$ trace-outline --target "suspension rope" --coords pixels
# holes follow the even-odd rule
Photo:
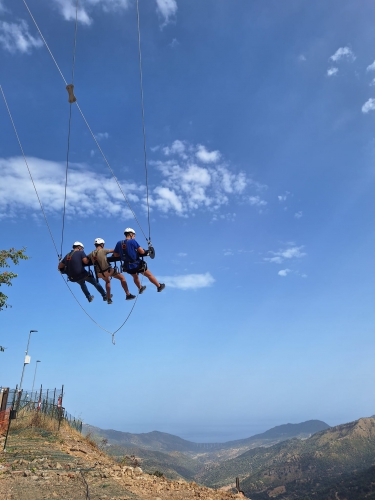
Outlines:
[[[136,1],[137,18],[138,40],[139,71],[140,79],[140,94],[141,102],[142,120],[143,142],[144,158],[144,162],[146,182],[146,194],[148,214],[148,224],[149,236],[148,241],[151,241],[150,211],[149,200],[148,174],[147,150],[146,143],[145,115],[144,104],[143,82],[142,63],[141,40],[140,20],[139,7],[139,0]]]
[[[124,192],[107,159],[88,123],[88,122],[79,106],[77,101],[74,101],[82,117],[102,156],[104,160],[123,196],[126,203],[139,227],[147,242],[150,243],[142,228],[140,223],[133,210],[127,197]],[[43,41],[55,64],[66,86],[68,85],[59,66],[50,49],[39,27],[28,6],[26,0],[23,0],[23,2]]]
[[[71,129],[72,107],[72,102],[70,102],[69,111],[68,131],[67,146],[66,164],[65,181],[64,194],[63,213],[62,222],[61,241],[61,245],[60,254],[62,259],[64,236],[65,225],[66,205],[67,193],[68,175],[69,165],[70,143]],[[72,86],[74,83],[74,76],[76,55],[77,37],[78,15],[78,6],[79,0],[76,0],[76,10],[75,27],[73,49],[72,72]]]
[[[22,154],[31,180],[41,209],[42,213],[50,235],[57,254],[59,256],[56,244],[50,227],[41,201],[37,191],[36,186],[34,181],[27,161],[20,139],[9,107],[3,90],[0,84],[0,90],[2,94],[3,99],[8,112],[9,117],[14,131],[20,148]]]
[[[29,167],[25,153],[21,142],[9,107],[3,90],[0,84],[0,90],[7,109],[10,120],[12,125],[25,163],[37,197],[40,207],[54,247],[58,258],[60,261],[60,256],[58,252],[57,246],[54,238],[42,203],[37,190],[31,171]],[[98,326],[99,328],[112,336],[112,342],[115,346],[115,335],[126,323],[130,317],[138,300],[139,294],[136,298],[130,311],[122,324],[113,332],[109,331],[97,322],[85,309],[79,301],[70,287],[68,283],[61,273],[61,277],[79,306],[92,322]]]

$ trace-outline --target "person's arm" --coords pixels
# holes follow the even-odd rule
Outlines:
[[[113,253],[113,257],[120,257],[120,254],[115,252]]]
[[[64,269],[65,265],[62,261],[58,264],[58,270]]]
[[[87,265],[92,263],[91,262],[88,258],[89,257],[86,257],[82,258],[82,260],[83,264]]]
[[[144,255],[146,253],[144,249],[142,247],[138,247],[137,249],[137,253],[141,254],[139,255]]]

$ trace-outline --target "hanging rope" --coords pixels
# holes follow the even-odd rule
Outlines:
[[[139,71],[140,79],[140,94],[141,100],[142,122],[143,140],[144,160],[146,183],[146,194],[148,214],[148,222],[149,236],[148,241],[151,242],[150,212],[149,201],[148,173],[147,151],[146,142],[145,116],[144,103],[143,81],[142,64],[141,41],[140,21],[139,6],[139,0],[136,1],[137,18],[138,40]]]
[[[3,90],[0,84],[0,90],[12,125],[25,163],[37,197],[40,207],[54,247],[58,258],[60,261],[60,258],[55,240],[52,233],[44,208],[38,193],[32,174],[28,164],[27,159],[25,154],[9,107]],[[109,331],[97,322],[85,309],[81,304],[70,287],[68,283],[61,273],[61,277],[64,282],[72,295],[79,306],[92,322],[98,326],[99,328],[112,336],[112,342],[115,346],[115,335],[126,323],[130,317],[138,300],[139,294],[136,298],[131,309],[123,323],[113,332]]]
[[[28,172],[34,188],[42,213],[50,235],[57,254],[59,256],[56,244],[54,240],[53,235],[46,216],[44,209],[39,196],[32,176],[25,154],[14,122],[4,93],[1,84],[0,88],[5,105],[7,109],[10,120],[18,142],[19,146],[25,162]]]
[[[77,101],[74,101],[81,115],[103,158],[115,181],[120,190],[127,205],[139,227],[143,235],[149,244],[150,242],[143,230],[141,225],[133,210],[127,197],[124,192],[107,159],[88,123],[88,122],[83,112],[79,106]],[[46,41],[42,34],[40,29],[27,4],[26,0],[22,0],[32,20],[48,51],[66,86],[68,86],[67,82],[63,75],[63,74]]]
[[[66,162],[65,183],[64,193],[63,214],[62,220],[61,243],[60,254],[62,259],[64,237],[65,224],[66,206],[67,192],[68,176],[69,165],[70,143],[71,129],[72,107],[73,102],[70,102],[69,111],[68,131],[67,148]],[[74,77],[76,54],[77,37],[78,17],[78,6],[79,0],[76,0],[76,10],[75,27],[73,49],[72,72],[72,84],[74,88]]]

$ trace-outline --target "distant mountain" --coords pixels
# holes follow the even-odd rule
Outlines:
[[[315,434],[306,440],[292,439],[277,444],[271,447],[252,449],[230,460],[206,468],[196,475],[196,481],[208,485],[219,487],[233,483],[236,477],[240,477],[242,490],[253,500],[268,498],[274,496],[290,500],[304,498],[307,484],[311,492],[321,488],[323,483],[330,484],[345,474],[350,474],[363,471],[373,465],[375,461],[375,418],[365,418],[354,422],[330,428]]]
[[[316,420],[312,420],[298,424],[289,424],[277,426],[263,433],[249,438],[223,443],[195,443],[185,440],[173,435],[156,431],[142,434],[135,434],[111,430],[105,430],[89,425],[84,425],[83,432],[86,436],[89,432],[98,443],[107,439],[106,452],[120,460],[125,456],[134,454],[141,460],[143,469],[148,472],[162,471],[169,479],[183,478],[189,480],[203,478],[206,471],[210,469],[212,465],[227,461],[255,447],[268,447],[292,437],[307,438],[317,430],[330,428],[326,423]]]
[[[197,443],[191,442],[170,434],[157,431],[139,434],[135,434],[112,430],[105,430],[89,425],[84,425],[84,434],[90,432],[94,435],[107,439],[109,443],[116,444],[127,447],[135,447],[147,450],[166,452],[178,451],[180,452],[201,453],[219,450],[238,449],[249,449],[258,446],[269,446],[276,443],[293,437],[306,438],[319,431],[329,429],[330,425],[318,420],[311,420],[297,424],[288,424],[277,426],[265,432],[248,438],[222,443]]]

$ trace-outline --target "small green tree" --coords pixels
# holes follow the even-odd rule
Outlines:
[[[13,264],[17,265],[20,259],[25,260],[29,258],[25,253],[26,249],[17,250],[12,248],[8,250],[0,250],[0,268],[10,268],[10,264],[9,261],[13,262]],[[12,280],[18,276],[16,273],[5,271],[0,274],[0,286],[3,285],[12,286]],[[1,312],[4,308],[11,307],[7,302],[8,297],[4,293],[0,292],[0,310]]]

